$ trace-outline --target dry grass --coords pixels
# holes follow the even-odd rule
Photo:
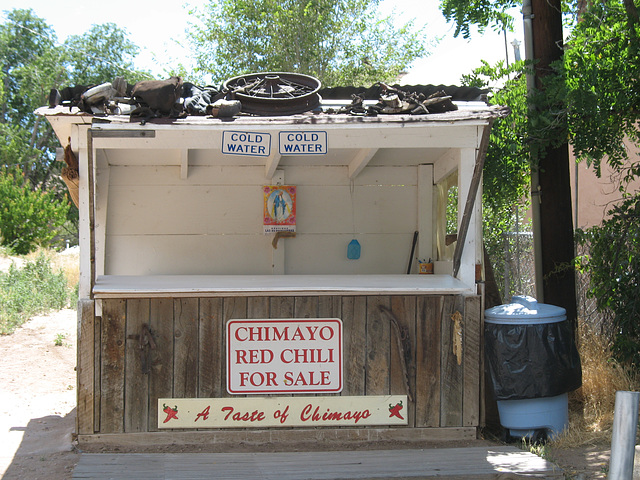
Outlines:
[[[637,391],[640,387],[640,377],[611,359],[610,352],[607,339],[582,322],[579,326],[579,347],[582,364],[583,380],[582,387],[570,395],[570,425],[568,430],[553,441],[554,445],[561,448],[568,448],[589,445],[610,444],[613,421],[616,391]]]
[[[28,261],[34,261],[40,254],[44,254],[49,261],[52,269],[55,272],[62,270],[67,281],[68,287],[72,290],[75,288],[79,281],[79,252],[78,247],[59,253],[52,250],[44,249],[40,249],[24,257]]]

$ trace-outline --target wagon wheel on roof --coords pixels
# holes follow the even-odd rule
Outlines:
[[[234,77],[224,82],[223,88],[231,92],[234,97],[242,103],[242,111],[258,115],[289,115],[306,112],[315,108],[320,104],[321,99],[318,93],[321,85],[319,80],[310,76],[296,73],[276,72],[268,72],[266,73],[255,73]]]

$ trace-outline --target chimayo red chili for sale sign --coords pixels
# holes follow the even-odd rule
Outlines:
[[[257,319],[229,320],[227,324],[226,349],[227,367],[227,391],[231,394],[280,394],[307,393],[339,393],[343,386],[343,358],[342,354],[343,340],[341,320],[336,318],[320,319],[307,319]]]
[[[380,425],[407,425],[407,397],[402,395],[383,395],[381,396],[359,396],[301,397],[263,397],[198,399],[162,398],[158,399],[158,428],[224,428],[307,427],[365,426]]]

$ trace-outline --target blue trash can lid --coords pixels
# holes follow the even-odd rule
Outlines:
[[[496,306],[485,311],[485,322],[496,324],[532,324],[553,323],[566,320],[566,310],[561,307],[540,303],[539,304],[535,298],[527,296],[512,296],[512,303],[503,305]]]

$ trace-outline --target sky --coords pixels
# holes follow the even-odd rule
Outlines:
[[[149,0],[112,0],[99,2],[94,0],[0,0],[0,23],[6,20],[5,11],[17,8],[30,8],[54,28],[60,42],[70,35],[80,35],[89,30],[92,25],[113,22],[128,32],[130,38],[142,51],[135,61],[136,68],[149,69],[158,79],[166,76],[162,65],[176,65],[189,55],[185,45],[185,32],[192,18],[188,13],[189,8],[204,5],[208,0],[188,0],[184,2]],[[461,75],[469,73],[481,64],[481,58],[492,64],[499,60],[504,60],[508,51],[510,63],[514,58],[512,43],[514,39],[522,43],[521,17],[516,17],[516,33],[507,33],[507,50],[503,34],[487,30],[484,35],[473,35],[471,40],[453,37],[454,25],[447,23],[438,8],[439,0],[383,0],[380,7],[383,14],[394,12],[402,22],[415,18],[416,24],[427,23],[428,38],[442,37],[429,56],[414,63],[400,83],[409,84],[432,84],[459,85]]]

